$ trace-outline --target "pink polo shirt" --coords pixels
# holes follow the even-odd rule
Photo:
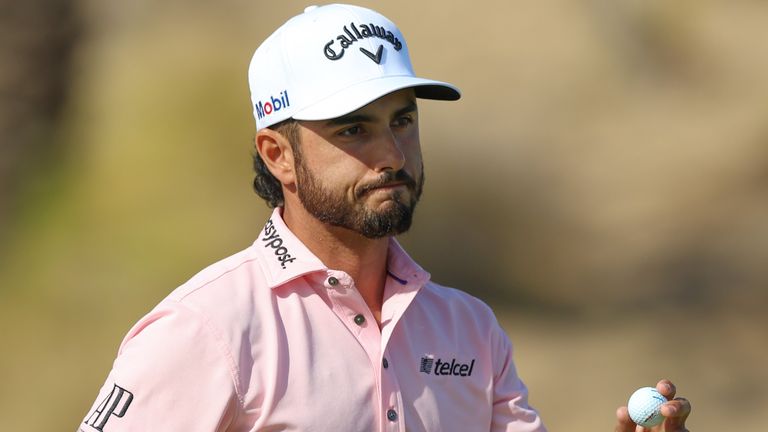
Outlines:
[[[348,274],[328,268],[287,229],[277,208],[252,246],[207,268],[174,291],[130,330],[122,343],[112,369],[93,406],[79,427],[81,431],[117,432],[122,431],[463,431],[546,431],[537,413],[527,402],[527,390],[517,374],[512,359],[512,346],[488,306],[471,295],[430,282],[427,274],[391,239],[380,329]]]

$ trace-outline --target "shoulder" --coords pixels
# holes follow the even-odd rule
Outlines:
[[[250,247],[243,250],[212,264],[200,271],[176,289],[169,295],[168,299],[186,303],[193,298],[215,294],[220,295],[222,290],[229,292],[236,290],[250,289],[262,279],[258,276],[263,274],[258,255]]]
[[[197,332],[208,335],[204,337],[195,336],[186,339],[191,345],[202,345],[207,343],[213,351],[222,351],[229,356],[231,352],[237,352],[239,348],[237,336],[250,326],[254,325],[255,308],[257,303],[270,303],[258,300],[260,296],[269,295],[270,291],[265,283],[257,255],[248,248],[208,266],[173,291],[135,324],[123,341],[121,348],[153,335],[160,347],[167,340],[177,338],[183,343],[184,338],[177,336]]]
[[[484,301],[470,294],[459,289],[444,286],[431,281],[427,281],[419,295],[423,301],[435,307],[446,308],[458,312],[487,316],[495,318],[492,310]]]
[[[413,306],[417,309],[419,314],[427,314],[443,322],[450,322],[459,323],[466,329],[473,328],[478,332],[485,335],[499,331],[500,327],[493,310],[482,300],[470,294],[458,289],[445,286],[429,281],[422,288],[416,297]]]
[[[250,247],[212,264],[200,271],[170,293],[157,307],[162,307],[177,304],[193,312],[211,325],[226,327],[240,324],[247,324],[254,311],[253,309],[261,297],[269,296],[271,292],[266,282],[260,256]]]
[[[252,318],[257,315],[254,311],[260,291],[269,295],[269,290],[265,286],[258,258],[249,248],[221,260],[205,268],[173,291],[135,324],[124,338],[119,351],[119,358],[156,358],[163,353],[170,353],[168,364],[180,361],[203,368],[203,364],[218,364],[228,371],[237,388],[241,387],[238,361],[241,341],[239,335],[255,324]],[[142,364],[137,359],[131,363]]]
[[[238,300],[253,291],[254,287],[259,285],[258,278],[252,277],[259,267],[255,256],[248,248],[221,260],[203,269],[168,295],[148,313],[141,318],[128,333],[123,344],[145,334],[155,332],[164,337],[173,338],[180,328],[196,329],[213,334],[216,338],[220,338],[222,323],[216,318],[220,313],[232,316],[233,310],[243,303]]]
[[[233,351],[238,351],[242,342],[241,335],[245,333],[257,334],[262,322],[276,314],[272,300],[273,292],[266,280],[262,258],[252,246],[246,249],[219,261],[202,270],[172,292],[159,304],[157,308],[182,308],[191,312],[190,316],[201,321],[212,331],[220,334],[223,340]]]

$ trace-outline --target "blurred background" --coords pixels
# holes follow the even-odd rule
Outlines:
[[[612,431],[615,410],[636,389],[668,376],[694,404],[691,431],[764,431],[768,391],[768,270],[768,3],[756,0],[518,0],[445,3],[392,0],[385,2],[357,1],[390,16],[406,34],[417,73],[457,84],[465,94],[459,103],[423,102],[419,105],[428,184],[412,231],[400,239],[438,282],[463,289],[491,303],[515,344],[517,366],[551,431]],[[0,329],[0,430],[74,430],[91,406],[128,328],[169,292],[205,266],[250,245],[270,211],[251,190],[251,143],[254,131],[245,72],[253,50],[277,26],[307,6],[307,2],[224,1],[0,0]]]

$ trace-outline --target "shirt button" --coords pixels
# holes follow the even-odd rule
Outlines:
[[[388,360],[385,358],[383,358],[382,363],[384,369],[388,368]]]
[[[354,321],[357,325],[362,326],[365,322],[365,317],[361,314],[359,314],[354,317]]]
[[[387,418],[391,421],[393,422],[397,420],[398,416],[395,410],[391,409],[387,411]]]
[[[337,278],[333,277],[329,277],[327,281],[328,281],[329,285],[334,286],[338,285],[339,281]]]

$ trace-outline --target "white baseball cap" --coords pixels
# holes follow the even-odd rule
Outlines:
[[[254,116],[258,130],[290,118],[301,120],[322,120],[335,118],[349,113],[393,91],[413,87],[417,98],[444,100],[456,100],[460,98],[460,91],[452,84],[415,77],[405,39],[393,22],[373,10],[349,5],[333,4],[324,6],[310,6],[301,14],[290,19],[265,40],[254,53],[249,68],[249,82]]]

